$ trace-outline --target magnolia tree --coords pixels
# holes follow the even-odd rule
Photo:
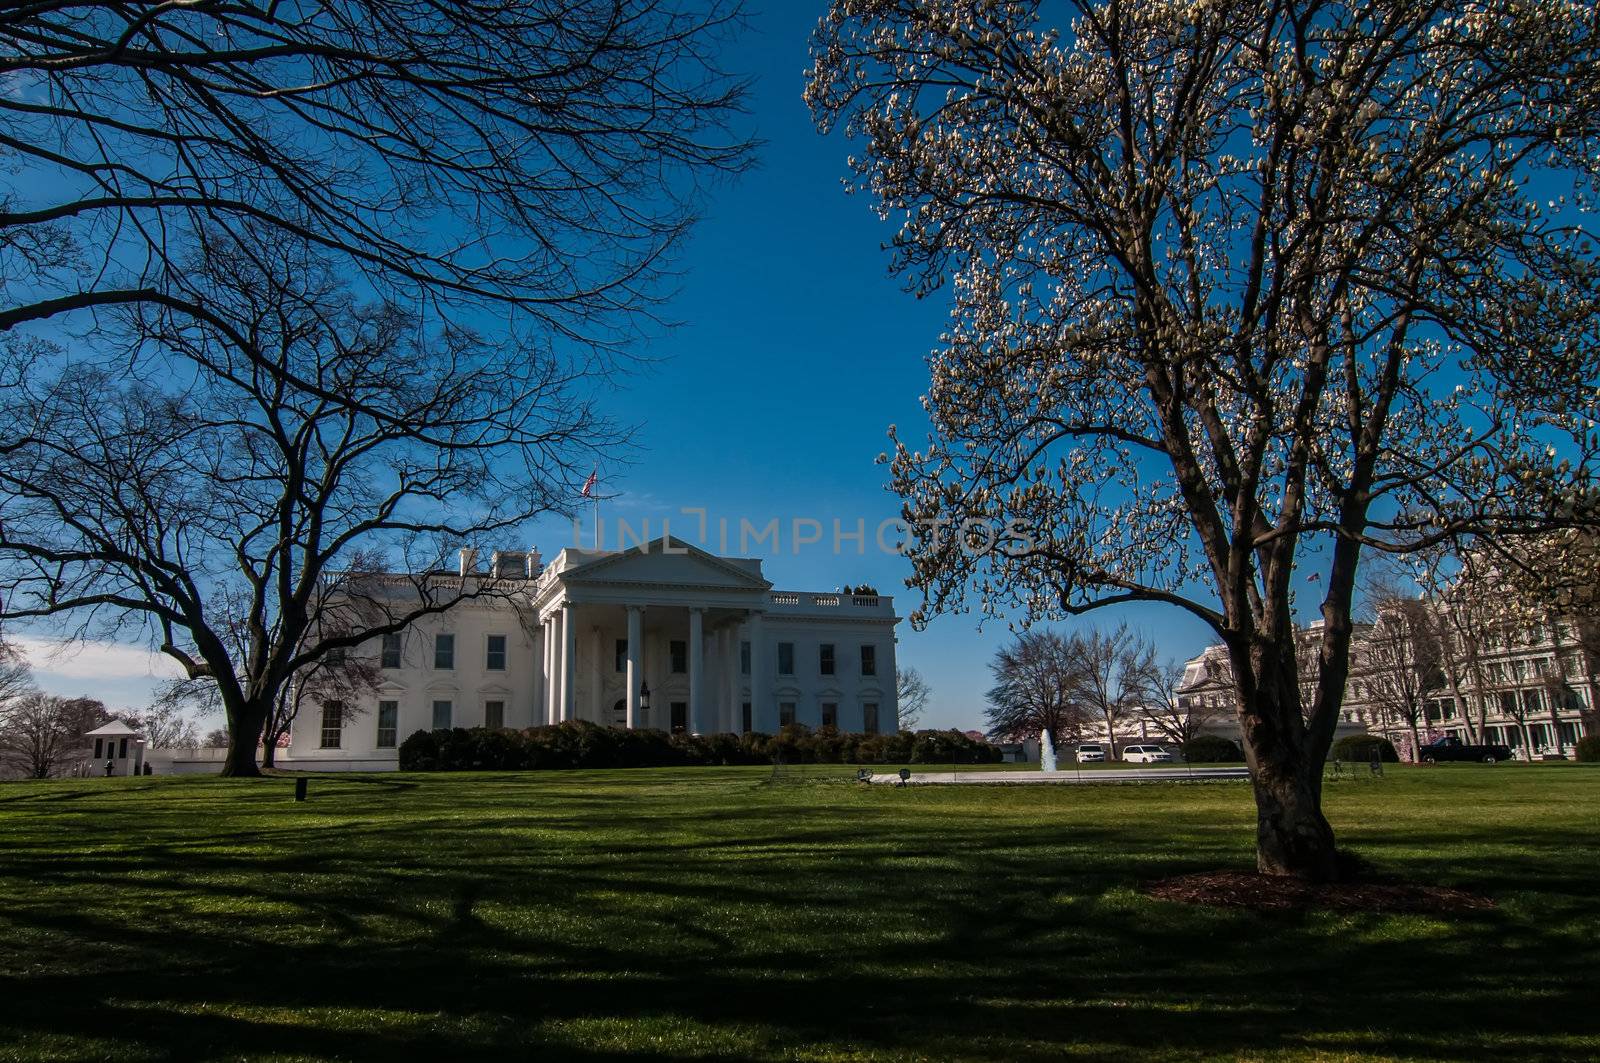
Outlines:
[[[840,125],[856,145],[857,186],[898,222],[893,263],[919,295],[951,283],[951,322],[931,360],[927,441],[895,441],[891,478],[914,528],[912,584],[924,592],[926,613],[973,608],[1039,620],[1125,602],[1164,602],[1204,620],[1227,648],[1258,811],[1258,866],[1265,872],[1329,879],[1339,867],[1320,783],[1349,672],[1352,597],[1363,550],[1405,551],[1473,531],[1509,534],[1581,520],[1592,512],[1599,274],[1585,222],[1597,181],[1600,63],[1589,4],[1552,0],[1309,5],[1256,0],[1073,2],[1049,8],[1067,21],[1045,25],[1039,2],[837,0],[816,31],[807,99],[824,131]],[[1294,578],[1315,569],[1323,628],[1308,700],[1296,679]]]

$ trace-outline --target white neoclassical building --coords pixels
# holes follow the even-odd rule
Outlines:
[[[337,701],[303,708],[293,727],[288,759],[297,767],[374,769],[395,765],[397,745],[416,730],[446,727],[524,727],[575,719],[610,725],[703,733],[775,732],[789,722],[867,733],[896,731],[896,617],[890,596],[772,590],[757,559],[719,557],[672,538],[620,551],[565,550],[541,569],[537,555],[496,553],[481,574],[470,552],[463,552],[461,571],[443,579],[504,579],[517,585],[509,594],[462,603],[370,648],[382,666],[378,687],[350,704]]]

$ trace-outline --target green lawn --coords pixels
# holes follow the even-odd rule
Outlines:
[[[1330,784],[1327,804],[1341,839],[1388,872],[1488,893],[1500,909],[1467,917],[1252,913],[1152,902],[1136,890],[1142,879],[1250,863],[1253,814],[1244,783],[1075,787],[863,787],[814,774],[773,785],[769,769],[702,769],[461,776],[316,777],[308,804],[293,804],[291,780],[149,779],[0,785],[0,1059],[615,1059],[1255,1058],[1579,1059],[1600,1056],[1599,772],[1584,766],[1456,766]]]

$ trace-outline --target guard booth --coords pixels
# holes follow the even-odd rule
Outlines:
[[[89,758],[84,774],[88,776],[105,776],[108,761],[112,767],[109,774],[116,776],[139,775],[143,773],[146,741],[135,728],[118,719],[86,733]]]

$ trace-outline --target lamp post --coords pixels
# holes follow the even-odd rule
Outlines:
[[[641,684],[639,699],[639,707],[640,715],[648,724],[649,718],[650,694],[647,682]]]

